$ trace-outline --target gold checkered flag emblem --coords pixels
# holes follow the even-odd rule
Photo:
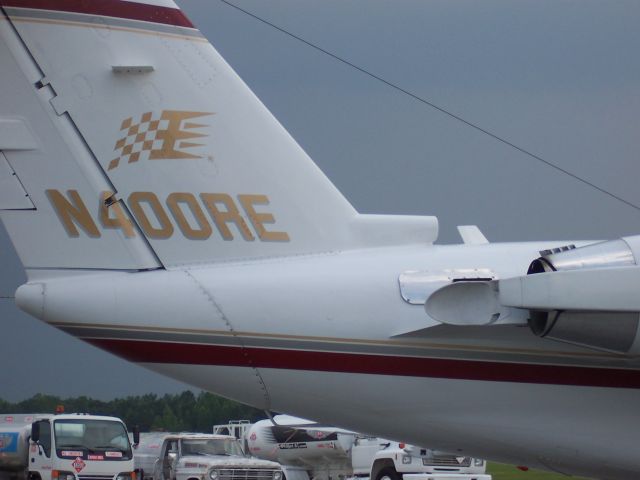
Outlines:
[[[202,157],[183,150],[188,148],[204,146],[200,143],[195,143],[189,140],[208,136],[193,130],[207,127],[208,125],[192,122],[196,118],[211,115],[213,113],[200,112],[164,110],[157,117],[151,112],[142,113],[139,121],[134,123],[134,117],[129,117],[123,121],[120,128],[121,136],[116,143],[114,149],[118,155],[109,163],[108,170],[113,170],[123,162],[134,163],[142,159],[156,160],[161,159],[197,159]]]

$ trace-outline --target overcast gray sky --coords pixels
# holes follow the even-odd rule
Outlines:
[[[640,1],[476,0],[234,0],[235,4],[411,92],[434,103],[635,204],[640,204],[638,181],[640,170],[640,59],[636,52],[640,41]],[[491,241],[550,239],[598,239],[640,233],[640,212],[580,183],[366,75],[216,0],[181,0],[180,6],[360,212],[438,215],[443,243],[457,242],[456,224],[478,224]],[[39,392],[70,396],[83,394],[105,399],[123,395],[182,391],[185,386],[110,356],[21,313],[9,300],[0,300],[0,343],[4,368],[0,368],[0,398],[18,400]],[[0,231],[0,293],[11,294],[25,278],[4,231]]]

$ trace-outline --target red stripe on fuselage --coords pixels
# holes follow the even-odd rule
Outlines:
[[[119,0],[0,0],[0,6],[16,7],[68,12],[79,13],[101,16],[106,16],[157,23],[190,28],[195,28],[187,17],[178,9]]]
[[[371,354],[275,349],[251,347],[245,348],[228,346],[106,339],[85,339],[90,343],[133,362],[225,366],[250,366],[266,368],[364,374],[422,377],[468,380],[620,388],[640,388],[640,371],[621,369],[482,361],[413,357],[386,356]]]

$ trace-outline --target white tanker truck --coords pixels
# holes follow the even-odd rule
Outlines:
[[[8,480],[135,480],[132,450],[125,425],[119,418],[81,414],[2,414],[0,418],[0,478]],[[138,439],[138,433],[134,432],[134,442]]]
[[[263,420],[252,424],[242,421],[235,421],[214,427],[214,433],[231,434],[244,441],[246,450],[256,457],[276,461],[282,465],[286,480],[366,480],[491,480],[491,476],[486,474],[486,462],[481,459],[455,455],[355,433],[350,431],[318,424],[312,421],[285,415],[276,415],[273,420]]]
[[[232,421],[228,424],[214,426],[213,433],[234,435],[243,442],[246,451],[256,457],[281,463],[286,480],[338,480],[351,475],[352,468],[351,459],[351,447],[353,443],[354,433],[333,427],[323,427],[311,421],[285,415],[276,415],[273,420],[263,420],[252,424],[247,421]]]

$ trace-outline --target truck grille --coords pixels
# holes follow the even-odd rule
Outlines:
[[[113,480],[113,476],[103,475],[79,475],[78,478],[80,480]]]
[[[457,457],[454,455],[435,455],[432,461],[429,461],[430,465],[441,466],[469,467],[471,463],[471,457]]]
[[[220,480],[272,480],[274,472],[278,470],[268,469],[219,469],[219,476]]]

